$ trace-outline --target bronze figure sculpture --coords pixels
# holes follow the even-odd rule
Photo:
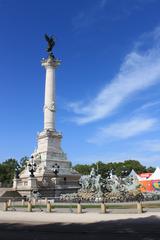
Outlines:
[[[46,34],[45,33],[45,38],[48,44],[48,46],[46,50],[49,54],[50,57],[51,55],[54,59],[54,56],[52,52],[52,50],[55,45],[55,40],[53,36],[50,36],[50,37]]]

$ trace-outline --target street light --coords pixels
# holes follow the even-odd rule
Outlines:
[[[121,172],[121,177],[123,178],[127,176],[128,176],[128,171],[126,167],[124,166],[123,165]]]
[[[56,176],[58,175],[60,166],[56,163],[54,163],[56,164],[52,166],[53,172]]]
[[[28,164],[29,170],[30,174],[31,172],[30,177],[35,177],[34,174],[34,173],[36,170],[36,166],[37,166],[35,162],[34,163],[34,158],[32,154],[31,158],[31,162]]]
[[[18,179],[19,179],[20,167],[18,166],[16,166],[15,171],[15,178]]]

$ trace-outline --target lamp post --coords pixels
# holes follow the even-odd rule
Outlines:
[[[96,171],[97,176],[99,173],[99,166],[97,161],[96,166],[97,168]]]
[[[52,166],[53,172],[56,176],[58,175],[60,166],[56,163],[54,163],[56,164]]]
[[[127,191],[125,187],[125,179],[128,175],[128,173],[129,173],[127,168],[123,165],[121,170],[121,174],[119,178],[121,186],[122,201],[125,202],[126,200],[126,191]]]
[[[30,177],[35,177],[34,174],[34,173],[36,170],[36,166],[37,166],[35,162],[34,163],[34,158],[32,154],[31,159],[31,160],[29,164],[28,163],[29,170],[30,174],[31,172]]]
[[[128,169],[124,166],[123,165],[121,172],[121,178],[124,178],[128,176]]]
[[[16,166],[15,171],[15,178],[18,179],[19,179],[19,176],[20,170],[19,166]]]

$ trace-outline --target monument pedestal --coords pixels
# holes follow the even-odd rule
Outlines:
[[[37,190],[37,179],[34,177],[29,177],[28,180],[28,188],[35,190]]]

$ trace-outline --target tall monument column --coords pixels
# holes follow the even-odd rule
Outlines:
[[[55,71],[56,67],[60,64],[60,61],[56,59],[51,55],[49,55],[47,59],[43,59],[42,62],[42,66],[44,66],[46,70],[45,88],[45,92],[44,109],[44,128],[45,130],[48,129],[52,131],[55,131],[55,113],[56,109],[55,104],[56,99],[55,98]]]
[[[32,155],[37,167],[34,174],[34,178],[31,179],[28,169],[28,165],[20,174],[19,182],[14,182],[14,189],[16,188],[21,194],[26,196],[30,196],[33,190],[33,189],[37,191],[43,196],[48,196],[52,197],[54,196],[58,196],[62,193],[73,192],[77,191],[79,188],[79,182],[80,174],[74,170],[71,166],[71,162],[68,160],[67,156],[63,151],[61,147],[62,133],[56,131],[55,122],[56,105],[55,88],[55,73],[56,69],[60,62],[53,54],[52,49],[55,45],[55,41],[53,37],[49,37],[46,33],[45,38],[47,41],[48,45],[46,49],[47,53],[47,58],[43,58],[41,62],[46,71],[45,82],[44,112],[44,129],[38,133],[37,138],[37,146]]]

